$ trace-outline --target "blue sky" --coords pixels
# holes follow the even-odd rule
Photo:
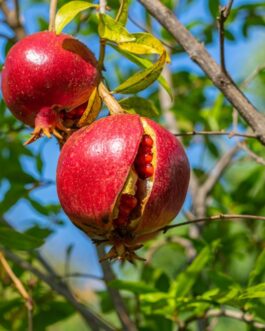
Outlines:
[[[74,248],[72,259],[72,271],[78,271],[100,275],[100,270],[94,248],[90,241],[87,237],[76,228],[64,217],[66,221],[66,226],[60,227],[59,231],[48,240],[42,250],[44,255],[50,257],[55,265],[60,260],[64,259],[66,247],[73,242]],[[265,32],[258,28],[252,29],[248,42],[239,35],[235,22],[234,30],[238,37],[237,42],[226,42],[227,66],[233,77],[240,80],[250,73],[257,64],[252,62],[249,54],[258,47],[257,40],[264,38]],[[45,161],[44,172],[44,178],[47,179],[55,180],[56,168],[59,153],[59,149],[55,139],[49,140],[44,138],[27,148],[37,152],[42,148],[42,156]],[[28,204],[22,200],[8,212],[7,217],[13,225],[22,230],[32,224],[32,220],[36,221],[45,226],[50,225],[49,221],[34,212]],[[38,29],[38,25],[36,19],[40,14],[48,18],[48,5],[39,5],[29,6],[29,1],[23,1],[22,9],[23,17],[26,27],[28,33],[35,33]],[[203,20],[209,20],[206,1],[195,1],[196,4],[180,11],[180,20],[186,24],[195,18],[199,18]],[[58,203],[55,185],[52,185],[46,188],[41,188],[33,192],[33,196],[43,203]],[[175,55],[172,62],[172,67],[174,70],[185,69],[197,72],[201,70],[193,63],[186,54],[183,55]],[[201,149],[199,145],[194,145],[188,151],[188,156],[192,166],[195,166],[200,158]],[[143,11],[138,3],[130,9],[131,16],[136,17],[139,22],[143,21]],[[23,166],[27,171],[36,175],[37,173],[29,159],[25,157],[23,160]],[[218,62],[218,48],[216,42],[207,49]],[[96,55],[98,49],[97,44],[89,42],[87,37],[80,38],[94,47],[92,49]],[[3,47],[4,41],[0,39],[0,62],[3,62]],[[128,31],[138,31],[138,29],[134,24],[128,23]],[[236,1],[237,4],[251,1]],[[0,25],[1,31],[4,31],[3,26]],[[108,78],[108,71],[105,76]],[[186,207],[189,202],[187,200]],[[67,29],[70,31],[71,27]]]

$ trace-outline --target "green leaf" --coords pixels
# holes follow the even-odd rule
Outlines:
[[[121,0],[121,4],[117,15],[115,20],[121,24],[121,25],[125,26],[128,18],[128,14],[129,2],[128,0]]]
[[[218,14],[219,2],[218,0],[208,0],[208,6],[211,14],[214,19],[216,19]]]
[[[148,54],[158,54],[160,55],[166,52],[165,48],[161,42],[151,34],[149,33],[143,32],[145,33],[135,33],[131,35],[135,37],[135,40],[132,42],[128,42],[120,43],[119,42],[118,47],[123,50],[134,54],[141,54],[139,55]],[[167,53],[167,57],[166,61],[170,63],[170,58],[168,54]]]
[[[54,231],[53,231],[50,229],[46,228],[42,228],[37,225],[34,226],[27,230],[24,234],[29,235],[32,237],[37,238],[43,240],[50,236]]]
[[[120,280],[116,279],[108,283],[109,286],[116,289],[122,290],[126,290],[133,293],[137,294],[141,294],[150,293],[156,292],[156,289],[148,285],[147,285],[143,282],[136,282]]]
[[[2,246],[14,249],[21,250],[28,250],[37,248],[43,245],[44,244],[44,240],[30,236],[30,235],[18,232],[14,229],[2,223],[0,225],[0,242]]]
[[[115,89],[114,92],[119,93],[128,94],[132,93],[136,93],[142,90],[143,90],[149,86],[157,80],[161,73],[166,60],[166,53],[164,52],[157,62],[155,64],[148,68],[142,71],[138,72],[129,78]]]
[[[49,302],[42,302],[41,306],[34,315],[33,323],[38,326],[38,331],[46,331],[48,328],[48,326],[64,320],[75,313],[74,309],[68,302],[64,302],[53,299],[54,300],[49,300]]]
[[[249,287],[240,295],[238,299],[241,300],[249,299],[260,298],[265,298],[265,283],[264,283],[257,284],[259,285]]]
[[[210,245],[203,248],[197,256],[193,261],[192,263],[186,270],[179,274],[172,286],[171,292],[173,292],[176,297],[180,297],[185,296],[189,293],[195,283],[197,278],[202,270],[208,265],[212,257],[213,250],[219,245],[219,241],[217,240]]]
[[[133,97],[126,98],[119,101],[119,103],[122,107],[124,109],[129,113],[132,114],[138,114],[142,116],[150,117],[154,117],[160,114],[154,103],[150,100],[145,99],[137,96],[133,96]]]
[[[263,249],[263,250],[259,256],[258,257],[253,270],[251,271],[249,279],[249,285],[251,285],[255,282],[257,278],[263,274],[265,270],[265,249]]]
[[[148,67],[152,66],[152,62],[150,60],[141,58],[131,53],[126,52],[118,48],[118,47],[114,45],[109,45],[124,56],[132,62],[144,68],[150,68]],[[174,97],[170,88],[165,78],[161,75],[160,75],[158,79],[159,84],[166,90],[172,101],[174,98]]]
[[[63,6],[59,9],[56,15],[55,22],[55,28],[56,34],[60,34],[66,25],[70,23],[75,17],[78,14],[82,11],[83,11],[89,8],[98,8],[98,5],[89,3],[85,1],[71,1]]]
[[[99,21],[98,32],[101,38],[112,42],[117,43],[127,42],[135,40],[135,37],[128,32],[123,26],[123,25],[118,22],[115,21],[112,17],[108,15],[100,14],[99,19]]]

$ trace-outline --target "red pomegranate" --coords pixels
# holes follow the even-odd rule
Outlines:
[[[13,46],[8,55],[2,73],[2,89],[4,100],[14,116],[26,124],[35,127],[34,135],[29,142],[33,141],[43,133],[49,136],[53,133],[60,136],[56,129],[64,130],[63,122],[58,114],[61,110],[70,110],[82,104],[88,100],[93,90],[99,81],[99,74],[97,70],[97,62],[91,51],[83,44],[69,35],[63,34],[57,35],[53,32],[40,32],[25,38]]]
[[[57,174],[57,190],[62,207],[73,223],[89,235],[94,241],[99,243],[103,241],[113,245],[106,258],[117,258],[131,261],[136,257],[134,250],[141,246],[142,242],[156,235],[159,230],[173,220],[178,213],[185,199],[189,180],[189,164],[184,149],[176,138],[168,131],[152,120],[135,115],[123,115],[111,116],[94,122],[91,126],[82,128],[71,136],[63,147],[58,163]]]

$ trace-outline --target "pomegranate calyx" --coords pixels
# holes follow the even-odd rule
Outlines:
[[[24,145],[28,145],[33,142],[40,138],[43,134],[44,135],[49,138],[51,138],[53,134],[60,142],[64,139],[60,131],[62,132],[69,133],[70,129],[67,128],[62,124],[60,116],[58,111],[52,108],[48,107],[43,107],[39,112],[36,117],[35,122],[35,127],[32,133],[31,132],[31,136],[24,144]]]
[[[110,251],[100,259],[100,262],[103,262],[107,260],[118,260],[122,262],[128,261],[129,262],[133,264],[135,264],[136,260],[145,261],[147,261],[146,260],[135,253],[135,251],[143,247],[143,245],[142,244],[138,244],[133,246],[126,246],[121,243],[117,243],[119,244],[114,244]]]

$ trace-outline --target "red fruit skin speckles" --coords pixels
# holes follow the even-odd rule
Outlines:
[[[101,239],[106,240],[113,244],[115,248],[108,257],[121,256],[117,247],[121,244],[132,250],[139,244],[155,235],[158,230],[173,220],[179,211],[184,201],[188,187],[190,171],[188,161],[184,149],[176,138],[170,133],[152,120],[144,119],[137,115],[115,115],[100,120],[74,133],[67,141],[62,150],[59,160],[57,171],[57,190],[62,207],[71,220],[79,227],[94,239]],[[146,132],[153,138],[151,167],[155,170],[145,179],[138,177],[135,187],[135,197],[131,191],[124,193],[123,189],[131,169],[137,170],[137,161],[141,153],[143,137]],[[122,258],[132,259],[132,255],[125,250]],[[114,211],[118,204],[118,212],[114,216]],[[142,191],[138,191],[140,187],[147,187]],[[143,205],[143,210],[139,215],[139,209]]]
[[[77,226],[81,226],[89,235],[91,233],[100,235],[112,227],[110,218],[117,198],[123,187],[131,167],[134,161],[143,133],[143,129],[138,116],[130,115],[120,115],[109,117],[99,120],[88,127],[81,129],[72,135],[67,141],[63,148],[59,159],[57,171],[57,189],[60,201],[64,210],[69,217]]]
[[[64,34],[56,35],[52,32],[40,32],[25,38],[13,46],[8,54],[2,73],[2,88],[4,100],[14,116],[23,122],[33,127],[35,123],[35,117],[41,109],[47,107],[59,109],[67,108],[73,108],[85,102],[89,97],[93,89],[98,83],[99,79],[99,75],[97,71],[97,63],[92,53],[80,42],[69,35]]]

